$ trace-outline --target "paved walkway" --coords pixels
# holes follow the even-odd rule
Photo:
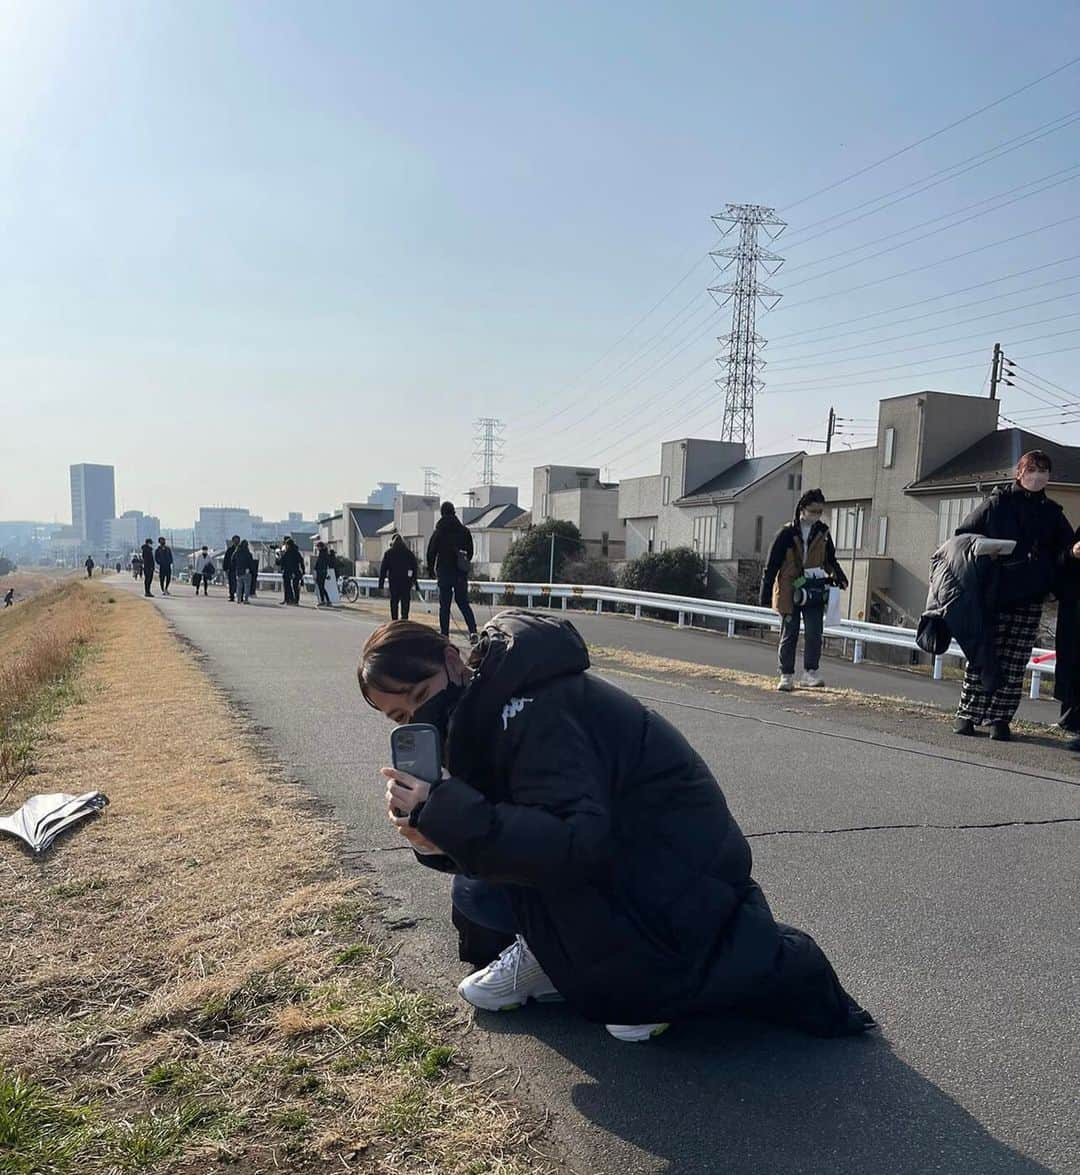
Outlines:
[[[1080,1086],[1076,1025],[1080,994],[1076,899],[1080,886],[1080,786],[1063,751],[1032,767],[1021,743],[1009,761],[990,757],[986,741],[938,750],[921,738],[917,722],[886,738],[834,710],[825,721],[787,708],[770,695],[718,696],[701,689],[611,674],[612,679],[680,726],[714,770],[754,848],[755,870],[779,917],[814,932],[850,988],[879,1019],[883,1031],[873,1038],[825,1043],[735,1020],[681,1024],[649,1046],[622,1046],[557,1005],[477,1018],[470,1046],[481,1061],[522,1071],[518,1094],[552,1110],[552,1138],[582,1175],[923,1175],[1026,1175],[1080,1171],[1076,1091]],[[398,973],[452,1001],[461,974],[448,917],[447,879],[418,867],[385,820],[377,771],[387,758],[388,724],[362,703],[354,683],[357,653],[376,620],[363,614],[280,608],[266,596],[244,609],[184,593],[155,602],[177,630],[205,653],[207,670],[243,708],[272,756],[325,801],[348,831],[348,857],[371,872],[398,922]],[[656,642],[667,657],[719,650],[770,659],[760,646],[609,619],[581,619],[588,640]]]

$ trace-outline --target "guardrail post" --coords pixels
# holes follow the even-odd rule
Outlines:
[[[855,640],[854,644],[853,663],[856,664],[862,663],[864,656],[864,645],[862,641]]]
[[[370,598],[371,590],[369,585],[364,585],[364,594],[365,598]]]
[[[561,599],[561,607],[563,611],[567,610],[568,604],[568,597],[564,595]]]
[[[602,613],[603,607],[603,602],[601,598],[596,601],[596,611],[598,614]]]
[[[727,622],[727,636],[732,639],[735,635],[735,622],[734,618],[729,618]]]
[[[642,613],[642,606],[638,603],[635,607],[634,613],[635,619],[641,619]]]
[[[1031,674],[1030,698],[1034,700],[1039,699],[1041,690],[1041,673],[1037,670],[1033,670]]]
[[[940,681],[943,677],[943,657],[940,655],[936,655],[933,660],[932,679]]]
[[[530,593],[527,597],[527,605],[529,609],[533,608],[534,604],[534,596]]]
[[[678,614],[678,627],[685,627],[685,613],[681,611]]]

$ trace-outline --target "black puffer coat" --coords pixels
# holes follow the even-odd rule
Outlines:
[[[1029,493],[1015,482],[1003,488],[998,488],[957,527],[956,535],[973,534],[994,538],[1015,540],[1017,544],[1014,552],[1000,559],[1001,578],[999,603],[1003,609],[1022,604],[1042,602],[1051,590],[1071,544],[1073,531],[1060,504],[1046,496],[1045,492]]]
[[[979,535],[959,535],[949,540],[934,552],[931,558],[926,609],[919,622],[915,643],[932,655],[943,653],[954,637],[959,644],[972,668],[979,674],[986,693],[993,693],[1002,683],[1001,669],[994,644],[994,630],[998,607],[999,562],[987,556],[976,557],[974,551]]]
[[[482,632],[479,668],[450,721],[446,760],[452,776],[435,787],[418,820],[418,829],[447,855],[419,859],[430,866],[508,885],[519,929],[559,992],[587,1018],[608,1023],[661,1022],[739,1005],[826,1036],[866,1030],[867,1018],[843,991],[820,948],[808,936],[775,922],[763,894],[751,878],[751,850],[708,767],[671,723],[591,673],[586,647],[570,622],[513,610],[497,616]]]
[[[463,573],[458,560],[459,552],[463,553],[467,560],[472,560],[474,553],[473,539],[470,532],[455,514],[440,517],[429,541],[426,556],[429,574],[443,580],[454,578]]]

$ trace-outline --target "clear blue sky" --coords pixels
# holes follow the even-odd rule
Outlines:
[[[472,481],[471,420],[485,414],[507,421],[504,479],[526,487],[533,464],[579,461],[611,466],[614,477],[653,471],[664,435],[717,435],[722,400],[706,383],[724,316],[710,316],[708,261],[607,357],[597,361],[718,240],[708,217],[730,200],[776,205],[790,224],[776,247],[789,261],[773,281],[785,300],[759,322],[771,363],[758,409],[758,452],[798,448],[797,436],[820,436],[829,407],[868,420],[880,396],[931,387],[978,393],[995,338],[1039,377],[1080,393],[1080,290],[1080,220],[949,262],[951,256],[1079,213],[1080,122],[812,242],[808,226],[1080,109],[1080,67],[1074,67],[853,181],[800,204],[805,196],[1053,69],[1080,51],[1080,9],[1071,1],[888,4],[849,0],[822,5],[415,3],[7,2],[0,10],[0,517],[68,518],[67,464],[81,460],[116,464],[120,505],[156,512],[171,526],[188,525],[198,504],[240,503],[271,517],[330,508],[388,479],[419,489],[422,465],[436,466],[455,497]],[[846,262],[948,223],[949,213],[1041,179],[1052,188],[890,253],[820,277]],[[863,333],[816,343],[851,327],[827,326],[1041,265],[1040,271],[858,324]],[[1008,388],[1003,410],[1039,422],[1040,400]],[[1080,444],[1080,428],[1039,424],[1041,431]],[[902,235],[818,265],[809,264],[892,233]],[[957,304],[1009,294],[966,310]]]

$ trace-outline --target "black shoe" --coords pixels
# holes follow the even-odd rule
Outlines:
[[[990,739],[996,741],[1011,741],[1011,732],[1009,723],[1004,721],[1000,721],[991,723]]]
[[[975,736],[975,728],[973,720],[965,718],[957,718],[953,727],[953,733],[966,736]]]

